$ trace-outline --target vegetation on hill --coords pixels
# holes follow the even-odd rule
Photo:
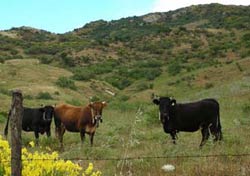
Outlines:
[[[218,65],[224,62],[228,62],[250,56],[249,45],[250,47],[250,34],[248,30],[250,26],[249,18],[250,14],[249,7],[243,6],[225,6],[218,4],[212,4],[208,5],[198,5],[164,13],[155,13],[137,17],[132,17],[115,20],[109,22],[101,20],[89,23],[83,27],[67,33],[58,35],[45,31],[26,27],[16,28],[0,33],[0,62],[10,59],[37,58],[43,63],[66,68],[74,73],[72,79],[79,80],[85,80],[96,79],[107,82],[113,86],[121,90],[127,88],[139,79],[151,81],[158,77],[162,72],[166,71],[173,76],[182,72],[189,72],[193,70],[213,65]]]

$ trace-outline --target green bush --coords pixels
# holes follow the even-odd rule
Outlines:
[[[91,80],[89,79],[94,78],[94,74],[87,69],[86,68],[82,68],[78,67],[78,68],[73,69],[73,79],[78,80]]]
[[[38,57],[39,61],[43,64],[49,64],[53,61],[53,57],[49,56],[42,56]]]
[[[31,95],[24,95],[24,97],[23,95],[24,99],[28,99],[29,100],[33,99],[33,96]]]
[[[121,90],[122,90],[127,87],[131,85],[132,83],[132,81],[125,77],[117,76],[114,76],[106,78],[106,81],[115,87],[116,87]]]
[[[42,99],[49,100],[54,98],[49,94],[51,93],[45,92],[40,92],[37,96],[36,98],[38,99]]]
[[[77,88],[74,82],[74,81],[69,78],[65,77],[62,76],[61,78],[60,76],[56,82],[56,85],[60,86],[58,87],[73,89],[71,90],[76,90]]]
[[[249,114],[250,112],[250,103],[248,104],[244,104],[242,108],[243,113]]]
[[[209,89],[214,87],[213,83],[206,83],[205,85],[205,89]]]
[[[173,62],[169,63],[168,67],[167,65],[167,70],[169,74],[173,76],[177,75],[181,71],[182,67],[179,61],[171,61]]]
[[[142,79],[153,80],[157,77],[162,73],[162,70],[159,68],[139,68],[137,67],[133,68],[129,68],[123,67],[118,70],[118,74],[123,76],[124,77],[135,79],[137,80]]]

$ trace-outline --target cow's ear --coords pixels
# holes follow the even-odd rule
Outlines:
[[[171,101],[171,106],[175,106],[176,105],[176,101],[177,100],[173,99]]]
[[[90,102],[89,104],[89,108],[90,106],[92,108],[94,103],[92,102]]]
[[[104,100],[103,103],[102,101],[103,107],[107,106],[107,104]]]
[[[159,105],[160,101],[157,99],[153,99],[153,103],[157,105]]]

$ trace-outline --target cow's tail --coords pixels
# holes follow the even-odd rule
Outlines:
[[[4,131],[4,135],[6,139],[7,138],[8,132],[8,126],[11,113],[11,109],[8,114],[8,116],[6,124]]]
[[[221,127],[222,129],[220,119],[220,111],[219,104],[218,104],[217,119],[217,132],[216,136],[217,140],[222,140],[223,137]]]

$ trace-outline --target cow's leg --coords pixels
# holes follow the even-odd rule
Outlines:
[[[83,129],[81,131],[80,129],[80,134],[82,145],[84,143],[85,137],[85,130]]]
[[[94,131],[91,135],[90,133],[90,138],[91,148],[93,145],[93,141],[95,133]]]
[[[63,147],[63,136],[65,132],[65,128],[62,124],[59,131],[58,130],[59,139],[61,146],[62,149]]]
[[[39,141],[39,130],[35,130],[34,132],[35,136],[35,145],[38,145]]]
[[[216,142],[218,140],[219,136],[218,137],[218,132],[215,125],[213,123],[210,127],[210,131],[214,138],[214,140],[212,141]]]
[[[51,136],[51,132],[50,128],[46,130],[46,134],[48,138],[49,137]]]
[[[200,148],[205,144],[209,137],[209,131],[208,127],[203,127],[201,130],[202,136],[202,140],[200,146]]]
[[[172,138],[173,142],[173,144],[176,144],[176,138],[177,136],[175,131],[172,131],[170,134]]]
[[[219,141],[217,140],[222,140],[222,135],[221,128],[217,127],[216,122],[214,122],[210,127],[210,131],[214,137],[214,142]]]

